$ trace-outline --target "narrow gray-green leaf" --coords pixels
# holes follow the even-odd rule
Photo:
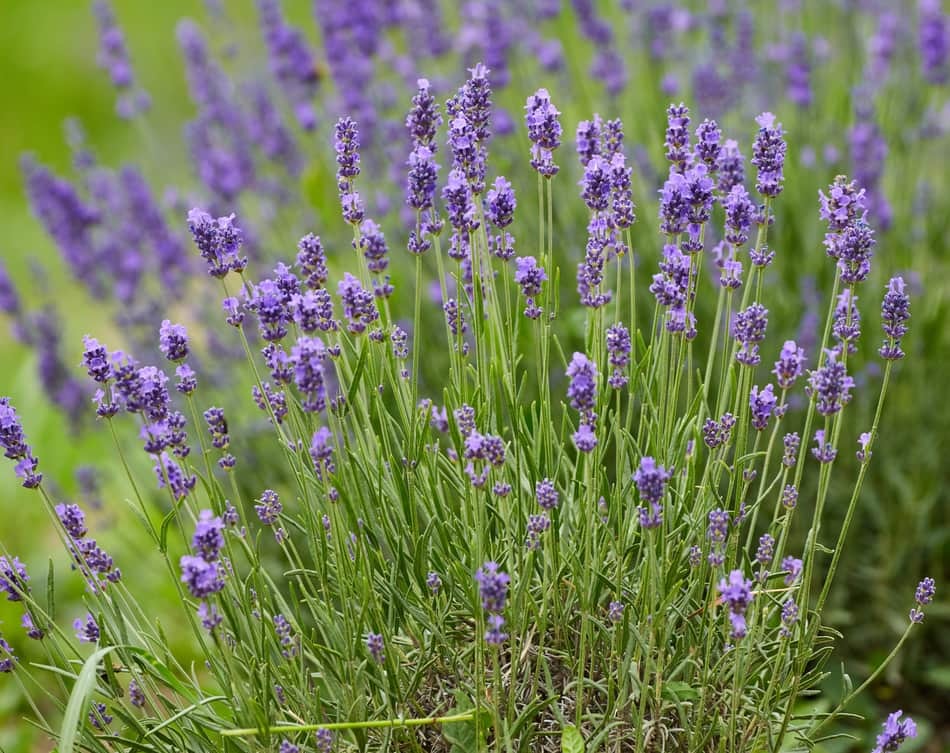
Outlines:
[[[101,660],[119,647],[115,646],[109,646],[98,650],[87,658],[76,680],[67,705],[59,737],[59,753],[72,753],[82,713],[88,703],[97,682],[97,668]]]

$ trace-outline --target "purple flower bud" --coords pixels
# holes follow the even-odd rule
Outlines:
[[[745,612],[752,600],[753,596],[752,588],[753,582],[744,578],[742,570],[734,570],[729,573],[728,579],[724,578],[719,582],[718,589],[724,601],[728,606],[730,611],[730,619],[732,626],[732,637],[737,639],[745,636],[746,630],[746,625],[744,617]]]
[[[225,277],[229,271],[241,272],[246,268],[248,261],[246,257],[238,256],[243,242],[243,232],[235,223],[235,214],[214,219],[207,213],[194,207],[188,214],[188,224],[201,257],[209,264],[209,275],[219,278]]]
[[[749,400],[752,426],[758,431],[762,431],[767,427],[768,421],[773,412],[777,413],[776,409],[778,400],[774,394],[772,385],[768,384],[760,391],[756,385],[752,387]]]
[[[779,387],[784,390],[791,389],[797,379],[803,372],[803,366],[806,358],[804,350],[791,340],[787,340],[784,344],[779,358],[775,363],[772,373],[776,376]]]
[[[558,506],[559,496],[554,484],[550,479],[546,478],[536,483],[536,498],[541,508],[545,510],[550,510]]]
[[[335,467],[332,457],[334,448],[331,442],[333,438],[332,432],[328,428],[324,426],[315,431],[312,437],[309,453],[314,464],[315,472],[318,479],[324,480],[327,475],[331,474],[335,471]]]
[[[721,195],[728,195],[734,187],[743,185],[745,179],[744,160],[735,140],[726,140],[717,160],[716,166],[718,175],[718,182],[717,187]]]
[[[76,632],[76,636],[80,642],[97,643],[100,637],[100,629],[95,619],[91,613],[87,613],[84,618],[76,618],[73,623],[73,627]]]
[[[741,346],[736,356],[737,361],[748,366],[757,365],[760,361],[758,349],[758,344],[764,340],[768,321],[768,310],[759,303],[754,303],[736,314],[733,329],[734,337]]]
[[[782,191],[784,179],[783,172],[784,162],[787,146],[783,137],[784,133],[781,124],[776,122],[775,116],[771,113],[767,112],[757,116],[756,121],[760,127],[753,145],[753,156],[751,161],[758,171],[756,189],[762,195],[773,198],[779,195]]]
[[[904,353],[900,346],[900,342],[907,332],[906,322],[910,319],[909,306],[909,297],[905,292],[905,284],[903,278],[898,276],[891,279],[883,299],[881,309],[882,327],[887,339],[879,350],[879,354],[886,360],[898,360],[904,357]]]
[[[667,127],[665,137],[666,157],[672,164],[672,169],[679,173],[684,172],[686,164],[689,158],[689,135],[688,128],[690,121],[688,108],[682,102],[679,106],[671,104],[667,110]]]
[[[909,717],[901,719],[903,712],[899,710],[890,714],[883,726],[883,732],[877,736],[876,745],[871,753],[891,753],[898,750],[899,746],[908,738],[915,738],[917,734],[917,728],[915,722]]]
[[[510,579],[506,573],[500,571],[497,563],[488,561],[474,575],[478,587],[483,609],[491,613],[499,613],[504,611]]]
[[[824,365],[818,369],[809,372],[809,382],[805,392],[816,401],[816,408],[821,415],[828,416],[838,413],[851,399],[851,390],[855,385],[853,378],[848,376],[845,365],[838,361],[838,352],[833,351],[826,351],[827,358]]]
[[[189,350],[187,332],[185,326],[178,324],[173,324],[166,318],[162,323],[160,329],[160,350],[170,362],[178,362],[182,361],[187,357]]]

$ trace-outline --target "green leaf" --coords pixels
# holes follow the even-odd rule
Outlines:
[[[108,646],[97,651],[88,657],[74,684],[65,712],[60,732],[59,753],[72,753],[82,713],[86,707],[93,692],[97,681],[97,668],[101,660],[110,653],[118,648],[118,646]]]
[[[442,727],[442,733],[446,740],[451,743],[450,753],[481,753],[487,749],[487,733],[491,722],[490,713],[487,708],[482,708],[480,724],[480,735],[476,733],[476,725],[475,720],[469,722],[449,724]],[[455,690],[456,705],[449,715],[460,714],[473,709],[473,703],[462,691]]]
[[[579,730],[573,724],[563,727],[561,741],[561,747],[562,753],[584,753],[585,749],[585,742]]]
[[[700,693],[687,682],[679,681],[671,681],[664,684],[661,695],[667,699],[676,702],[695,700],[700,697]]]

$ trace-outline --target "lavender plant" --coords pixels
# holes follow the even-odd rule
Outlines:
[[[9,398],[0,399],[0,441],[24,486],[34,490],[86,590],[70,634],[50,592],[44,600],[14,552],[0,559],[0,587],[22,607],[23,629],[45,658],[28,666],[0,641],[0,668],[32,698],[32,719],[63,750],[366,750],[758,750],[809,746],[888,665],[886,660],[828,711],[812,705],[835,634],[825,608],[879,436],[886,394],[908,330],[909,298],[901,277],[890,280],[881,305],[883,370],[873,422],[855,439],[845,418],[858,388],[848,362],[863,351],[858,289],[867,283],[875,243],[865,191],[841,176],[820,197],[828,264],[834,271],[822,337],[810,354],[789,339],[779,350],[770,340],[768,267],[787,262],[769,246],[772,225],[779,225],[787,142],[773,114],[761,114],[749,164],[756,170],[754,199],[734,176],[738,146],[707,120],[693,133],[685,104],[668,108],[668,176],[660,192],[658,222],[663,252],[648,286],[637,280],[633,249],[653,233],[637,225],[621,122],[591,119],[578,128],[579,200],[587,208],[587,244],[570,259],[577,291],[562,295],[553,188],[565,160],[559,114],[546,89],[527,97],[525,123],[538,194],[537,228],[514,238],[517,179],[495,176],[489,153],[494,127],[490,70],[479,63],[442,112],[421,80],[406,123],[412,145],[407,181],[416,287],[386,277],[392,252],[365,196],[359,94],[334,130],[339,214],[352,239],[331,273],[321,240],[309,233],[268,278],[252,273],[252,237],[231,205],[241,191],[241,164],[215,174],[214,202],[187,212],[187,226],[207,275],[188,284],[219,301],[251,386],[240,399],[259,408],[278,468],[252,462],[231,443],[245,426],[228,418],[186,327],[167,318],[152,336],[168,366],[86,339],[82,363],[95,394],[94,412],[115,440],[115,462],[127,470],[128,498],[155,549],[147,555],[178,590],[178,613],[157,619],[142,594],[90,535],[83,509],[56,499]],[[188,27],[181,32],[208,120],[195,128],[224,132],[229,117],[227,95]],[[859,465],[843,523],[829,533],[826,506],[840,453],[856,442]],[[922,580],[892,658],[923,618],[936,585]],[[876,750],[893,750],[917,728],[898,711],[889,717]],[[201,660],[193,665],[168,650],[166,630],[181,625]],[[448,354],[442,381],[421,378],[421,350]],[[426,279],[434,279],[442,325],[424,326]],[[271,50],[292,55],[295,43],[274,16]],[[136,436],[155,473],[142,479],[128,455]],[[442,181],[433,160],[442,137],[450,169]],[[607,30],[588,20],[583,33],[609,39]],[[719,234],[718,266],[704,261]],[[804,403],[803,416],[787,411],[794,398]],[[515,254],[526,243],[537,256]]]

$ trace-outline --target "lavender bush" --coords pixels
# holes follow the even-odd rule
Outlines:
[[[333,280],[321,242],[312,234],[267,278],[251,277],[241,217],[193,208],[186,223],[210,279],[188,283],[217,299],[253,382],[249,395],[265,415],[282,474],[231,454],[231,433],[242,431],[214,401],[208,368],[195,367],[188,329],[167,319],[155,334],[163,361],[145,362],[86,337],[82,363],[95,389],[95,413],[115,438],[115,460],[128,470],[126,436],[137,435],[155,467],[152,480],[128,474],[130,500],[154,545],[152,556],[179,590],[180,615],[204,663],[188,668],[168,651],[163,624],[89,531],[82,508],[54,500],[10,399],[0,401],[0,440],[24,486],[35,490],[87,590],[71,632],[15,555],[4,553],[2,588],[22,608],[23,629],[40,644],[45,661],[23,666],[5,641],[1,668],[26,689],[41,688],[31,715],[65,750],[367,749],[759,750],[810,744],[889,663],[823,713],[799,704],[817,689],[835,633],[822,617],[879,432],[885,396],[907,332],[909,300],[903,279],[891,278],[881,304],[883,378],[873,421],[859,437],[848,436],[844,416],[857,386],[847,367],[862,345],[858,290],[864,298],[875,243],[865,191],[841,176],[819,196],[827,256],[835,272],[821,341],[811,354],[789,339],[779,350],[769,340],[767,267],[786,262],[767,245],[784,185],[785,138],[776,116],[764,112],[751,151],[755,194],[720,174],[724,138],[710,120],[693,134],[685,105],[670,106],[665,151],[670,164],[658,207],[664,253],[648,285],[638,279],[630,254],[639,235],[620,123],[612,122],[599,139],[578,138],[588,239],[570,298],[560,296],[552,185],[568,156],[554,99],[544,89],[527,98],[525,119],[539,196],[538,226],[516,246],[507,228],[518,206],[513,184],[491,172],[492,94],[488,69],[480,63],[442,111],[421,81],[406,124],[413,141],[407,204],[414,212],[415,288],[391,284],[387,240],[364,202],[358,120],[340,118],[334,138],[340,213],[352,231],[352,269]],[[843,525],[821,532],[837,456],[856,450],[860,465]],[[434,259],[444,325],[423,330],[421,311],[429,259]],[[915,593],[895,654],[934,599],[935,582],[925,578]],[[418,378],[421,349],[446,351],[450,367],[439,385]],[[898,710],[889,718],[876,750],[891,750],[917,730]],[[576,315],[585,323],[576,343],[561,325]],[[445,133],[445,179],[431,160]],[[697,302],[716,297],[712,320],[697,317]],[[786,411],[796,396],[807,404],[800,422]],[[715,266],[702,261],[721,227]],[[808,532],[802,550],[791,549],[795,530]],[[806,471],[818,481],[803,495]],[[526,243],[538,256],[512,253]]]
[[[679,94],[674,72],[693,65],[691,90],[702,119],[681,102],[668,106],[663,147],[650,129],[664,117],[656,102],[626,95],[620,108],[643,146],[632,148],[622,120],[597,116],[589,89],[567,98],[579,58],[557,52],[564,14],[463,5],[459,48],[472,64],[468,81],[451,97],[435,15],[315,3],[324,48],[316,53],[274,0],[257,7],[267,75],[245,75],[224,8],[210,4],[221,35],[209,38],[191,21],[177,29],[196,113],[185,129],[192,177],[164,195],[136,165],[114,171],[97,162],[77,125],[68,131],[78,181],[71,183],[30,157],[22,162],[31,203],[74,277],[97,299],[108,298],[120,333],[81,341],[83,375],[64,360],[55,310],[29,312],[0,268],[0,301],[18,339],[37,348],[43,388],[81,426],[96,416],[115,445],[109,465],[154,549],[135,558],[164,573],[175,602],[159,609],[141,582],[122,578],[142,565],[97,544],[96,520],[43,476],[52,447],[32,451],[10,398],[0,402],[2,444],[23,486],[39,495],[85,594],[82,606],[56,604],[52,565],[44,593],[21,560],[37,555],[4,535],[0,584],[23,623],[0,638],[0,667],[30,700],[32,721],[63,749],[331,749],[335,748],[735,750],[796,749],[833,734],[851,701],[885,671],[935,596],[930,577],[905,601],[906,626],[893,651],[858,687],[829,692],[825,667],[836,633],[829,598],[868,472],[889,461],[879,442],[884,399],[904,350],[914,279],[900,276],[906,256],[872,264],[878,231],[908,221],[907,195],[890,205],[881,182],[886,145],[873,108],[894,85],[894,46],[910,44],[904,22],[881,13],[863,70],[850,156],[855,181],[839,176],[814,199],[817,175],[848,166],[829,146],[820,165],[773,114],[750,110],[785,76],[788,103],[807,114],[823,90],[817,70],[836,57],[802,34],[783,35],[761,74],[749,71],[752,13],[628,13],[649,23],[651,75],[664,69],[663,97]],[[117,111],[154,144],[150,108],[111,8],[99,2],[100,64],[117,90]],[[591,5],[573,2],[570,12],[594,48],[591,71],[611,95],[629,86],[616,28]],[[920,76],[939,87],[947,58],[945,20],[937,5],[920,4]],[[807,272],[826,282],[823,329],[814,303],[790,305],[779,283]],[[895,710],[874,750],[894,750],[917,726]],[[539,68],[549,90],[512,78],[516,52]],[[876,324],[880,301],[881,341],[865,346],[861,334]],[[169,642],[170,624],[188,628]]]

